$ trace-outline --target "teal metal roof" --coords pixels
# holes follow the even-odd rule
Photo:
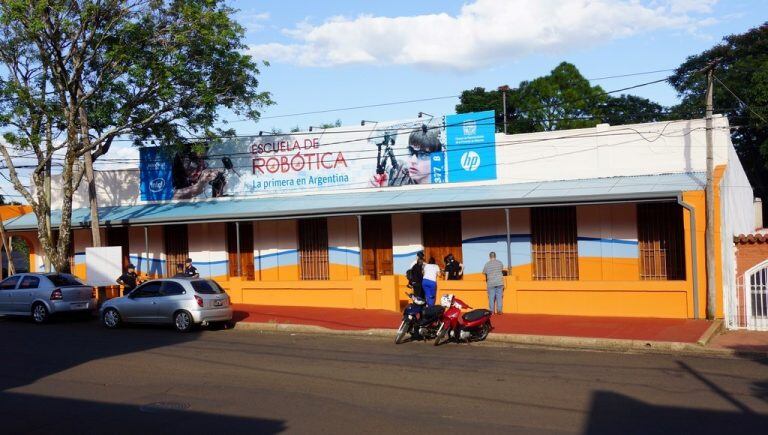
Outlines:
[[[704,189],[705,177],[703,173],[683,173],[640,176],[634,176],[479,186],[457,186],[429,189],[392,188],[388,190],[329,193],[293,196],[266,197],[231,199],[225,198],[213,200],[99,208],[101,224],[107,226],[142,225],[259,219],[292,218],[357,214],[390,213],[497,207],[507,207],[641,200],[673,199],[681,192]],[[5,222],[6,228],[11,231],[37,229],[35,214],[30,213]],[[89,208],[73,209],[72,220],[73,228],[90,226]],[[61,214],[55,211],[52,215],[52,225],[58,226]]]

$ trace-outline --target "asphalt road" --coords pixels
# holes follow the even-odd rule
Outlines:
[[[91,321],[61,321],[41,327],[22,320],[0,318],[0,433],[419,433],[635,433],[640,434],[663,433],[768,433],[768,360],[720,359],[516,348],[497,344],[447,345],[436,348],[426,343],[408,343],[398,346],[382,339],[283,334],[235,330],[201,331],[182,335],[166,328],[142,327],[108,331]]]

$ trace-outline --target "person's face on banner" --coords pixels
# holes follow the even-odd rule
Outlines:
[[[431,158],[430,153],[422,149],[409,146],[408,169],[410,178],[417,184],[426,184],[430,183],[431,167]]]
[[[185,153],[182,157],[182,161],[186,174],[187,178],[191,183],[195,183],[200,177],[202,173],[205,168],[204,160],[195,154],[191,153]]]

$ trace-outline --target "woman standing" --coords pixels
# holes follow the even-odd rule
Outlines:
[[[428,263],[424,265],[424,273],[422,283],[422,287],[429,306],[435,305],[437,285],[437,277],[440,273],[439,265],[438,267],[434,257],[430,257]]]

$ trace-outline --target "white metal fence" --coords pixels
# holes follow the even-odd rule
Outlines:
[[[726,299],[726,306],[727,328],[732,329],[744,329],[764,331],[768,331],[768,260],[751,269],[743,275],[738,277],[734,294],[728,295]]]

